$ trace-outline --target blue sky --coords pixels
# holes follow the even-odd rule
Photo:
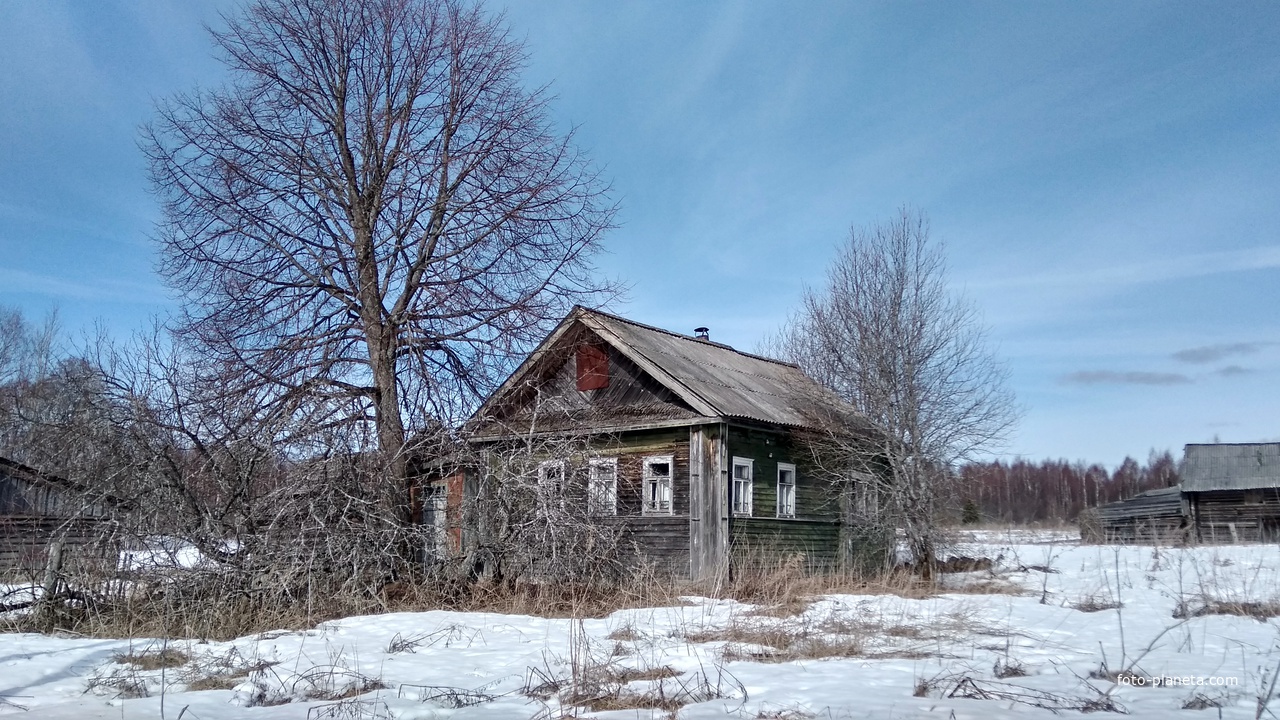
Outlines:
[[[785,318],[807,284],[816,284],[847,228],[888,218],[904,203],[926,212],[949,250],[953,280],[980,308],[1026,414],[1007,454],[1117,462],[1190,442],[1280,440],[1280,41],[1280,5],[1269,3],[716,3],[544,1],[496,3],[530,51],[529,85],[552,84],[556,116],[604,168],[623,207],[600,267],[632,285],[623,315],[684,332],[708,324],[714,338],[748,350]],[[158,210],[146,190],[136,128],[151,116],[153,99],[222,79],[202,26],[234,3],[176,0],[5,0],[0,3],[0,300],[37,316],[56,306],[72,334],[100,322],[119,335],[169,308],[169,295],[152,272],[153,252],[148,236]]]

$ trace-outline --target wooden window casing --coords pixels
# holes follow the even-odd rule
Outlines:
[[[590,460],[588,480],[588,493],[587,497],[589,514],[595,516],[612,516],[617,514],[617,468],[618,464],[616,458],[598,458]]]
[[[794,518],[796,514],[796,469],[794,464],[778,463],[777,476],[777,501],[776,514],[778,518]]]
[[[642,466],[642,486],[643,496],[642,515],[673,515],[673,492],[674,456],[668,455],[643,458]]]
[[[732,457],[732,511],[735,516],[744,516],[748,517],[752,515],[753,477],[753,469],[754,461],[748,458]]]
[[[538,494],[544,508],[548,510],[553,509],[563,509],[565,504],[566,476],[566,468],[564,460],[551,460],[540,463],[538,470]]]

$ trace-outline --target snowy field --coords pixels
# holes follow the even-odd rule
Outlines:
[[[1262,545],[1192,548],[1082,546],[1055,534],[987,532],[970,536],[958,553],[995,560],[993,569],[947,576],[949,587],[972,590],[916,599],[887,595],[829,595],[785,608],[762,608],[730,601],[690,597],[688,606],[619,611],[604,619],[574,620],[440,611],[345,618],[302,632],[271,632],[227,642],[83,639],[25,634],[0,636],[0,713],[59,720],[114,718],[214,719],[439,718],[797,718],[1024,718],[1126,713],[1136,718],[1254,718],[1280,672],[1280,623],[1269,615],[1280,592],[1280,549]],[[1280,715],[1280,699],[1261,715]]]

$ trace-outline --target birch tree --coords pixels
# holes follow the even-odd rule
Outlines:
[[[1019,415],[1007,385],[1007,369],[992,354],[975,308],[948,285],[944,246],[931,237],[926,217],[903,208],[892,221],[852,230],[828,271],[825,285],[806,291],[801,308],[769,343],[771,352],[795,362],[872,421],[880,430],[873,435],[861,434],[846,447],[844,464],[868,470],[866,477],[885,477],[881,491],[897,523],[903,528],[912,558],[926,573],[930,571],[937,547],[936,503],[955,465],[1000,445]],[[829,436],[837,442],[854,436],[836,431]]]

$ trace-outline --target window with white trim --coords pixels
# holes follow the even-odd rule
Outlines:
[[[538,487],[540,500],[546,508],[558,507],[563,508],[565,500],[565,464],[563,460],[551,460],[540,463],[538,469]]]
[[[732,511],[734,515],[747,516],[752,515],[753,473],[753,459],[734,457],[732,461]]]
[[[796,511],[796,470],[794,464],[784,463],[778,463],[777,476],[777,518],[794,518]]]
[[[609,516],[617,514],[617,458],[595,458],[590,461],[588,483],[588,513],[595,516]]]
[[[646,515],[672,515],[672,498],[673,456],[644,457],[642,475],[643,500],[642,513]]]

